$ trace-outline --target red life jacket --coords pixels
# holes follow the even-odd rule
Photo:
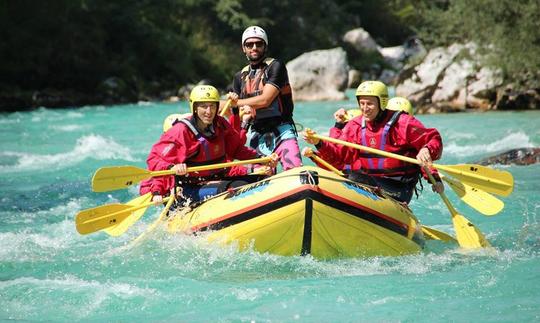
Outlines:
[[[199,144],[199,148],[191,156],[187,156],[185,162],[188,167],[200,166],[210,164],[226,162],[226,158],[225,143],[224,138],[220,133],[219,129],[215,129],[216,133],[208,137],[204,136],[194,125],[194,117],[193,116],[188,119],[183,119],[178,121],[186,125],[195,136]],[[191,173],[190,176],[203,177],[214,177],[225,174],[225,169],[221,168],[222,169],[201,171],[196,173]]]
[[[418,165],[409,163],[393,158],[389,158],[378,155],[365,152],[359,154],[360,158],[352,165],[352,170],[361,169],[369,175],[389,178],[401,181],[406,181],[416,179],[420,173],[420,169]],[[367,128],[365,119],[362,115],[361,132],[361,144],[365,146],[400,155],[415,158],[417,150],[411,147],[399,147],[392,144],[389,140],[388,134],[394,125],[399,119],[402,111],[390,113],[383,128],[379,127],[377,132],[372,132]]]
[[[292,118],[294,106],[292,98],[292,91],[289,83],[288,83],[279,89],[279,93],[269,107],[257,109],[255,121],[256,124],[265,119],[281,119],[279,121],[292,122]],[[241,74],[242,85],[241,88],[240,98],[247,98],[256,96],[261,94],[264,86],[267,82],[268,78],[268,69],[275,60],[272,58],[266,58],[262,63],[262,67],[256,70],[252,70],[250,65],[248,65],[242,69]]]

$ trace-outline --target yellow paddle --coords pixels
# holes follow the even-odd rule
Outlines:
[[[445,242],[457,242],[455,238],[448,234],[444,232],[434,229],[434,228],[422,225],[422,231],[424,235],[427,239],[444,241]]]
[[[344,121],[348,122],[349,121],[358,116],[362,114],[361,110],[359,109],[349,109],[345,115]]]
[[[446,242],[456,242],[456,239],[446,233],[433,228],[422,225],[422,231],[426,238],[434,240],[440,240]],[[338,175],[343,176],[344,174],[339,170],[329,163],[320,157],[315,154],[310,148],[306,153],[306,157],[307,157],[323,165]]]
[[[124,219],[118,223],[110,227],[104,229],[105,232],[111,236],[119,236],[126,232],[133,224],[139,220],[146,211],[149,206],[137,210],[133,212]],[[126,205],[135,206],[141,205],[141,204],[150,202],[152,198],[152,193],[147,193],[132,200],[126,203]]]
[[[487,240],[477,227],[462,215],[457,212],[443,192],[439,193],[439,194],[451,214],[452,218],[453,225],[456,232],[457,241],[461,247],[469,249],[474,248],[478,248],[489,247],[491,246]],[[432,175],[429,169],[425,169],[425,171],[428,176],[431,183],[435,185],[435,180]]]
[[[79,233],[83,235],[91,233],[108,228],[113,227],[121,222],[138,210],[153,205],[153,202],[147,202],[134,206],[128,205],[126,204],[114,203],[80,211],[76,216],[76,228]],[[162,199],[166,202],[170,197]]]
[[[490,216],[497,214],[504,208],[504,203],[500,200],[487,192],[477,189],[448,176],[441,175],[441,177],[452,189],[460,198],[464,202],[479,212],[485,215]]]
[[[336,174],[340,176],[344,176],[343,172],[342,172],[332,165],[314,153],[312,149],[308,148],[309,149],[305,151],[305,156],[309,158],[313,161],[322,165]]]
[[[461,181],[469,185],[497,195],[507,196],[513,191],[514,182],[512,174],[506,171],[500,171],[483,166],[470,164],[452,165],[441,165],[433,164],[432,167],[451,174]],[[379,155],[390,158],[392,158],[419,165],[419,161],[413,158],[407,157],[352,143],[342,140],[316,134],[309,129],[305,131],[307,136],[321,140],[327,141]]]
[[[143,180],[152,177],[171,175],[175,174],[174,170],[151,171],[133,166],[114,166],[112,167],[102,167],[97,170],[92,179],[92,190],[95,192],[102,192],[126,188]],[[223,163],[208,165],[187,168],[187,172],[193,172],[216,169],[248,164],[266,163],[272,160],[271,156],[261,158]]]
[[[228,113],[228,109],[229,110],[232,103],[232,100],[230,99],[228,99],[225,104],[223,108],[220,113],[220,116],[224,116]]]
[[[148,227],[144,232],[131,242],[129,246],[131,247],[135,245],[140,241],[148,234],[154,230],[163,220],[164,218],[167,214],[175,199],[171,198],[170,198],[166,205],[160,214],[157,220]]]

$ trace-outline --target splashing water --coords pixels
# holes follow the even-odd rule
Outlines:
[[[320,261],[309,257],[281,257],[252,251],[238,252],[234,244],[223,247],[208,243],[203,236],[169,235],[160,227],[139,244],[130,247],[130,242],[145,231],[161,211],[153,207],[123,235],[113,238],[103,232],[82,236],[75,231],[74,218],[77,211],[111,202],[125,202],[135,197],[137,189],[100,193],[92,193],[89,187],[91,174],[99,167],[128,163],[143,168],[146,155],[160,135],[163,118],[172,113],[188,111],[187,103],[173,104],[148,103],[110,107],[87,107],[71,111],[41,110],[0,115],[2,129],[0,157],[0,299],[0,320],[59,321],[73,320],[96,321],[304,321],[426,321],[435,318],[442,321],[540,321],[539,265],[540,229],[540,165],[506,167],[515,176],[515,192],[504,199],[504,211],[494,217],[485,217],[472,210],[452,193],[447,193],[455,207],[483,231],[493,246],[493,250],[465,252],[454,245],[429,240],[422,254],[399,257],[382,257]],[[417,116],[426,126],[439,128],[446,146],[441,164],[467,163],[508,149],[539,146],[540,138],[537,123],[540,112],[494,113]],[[355,102],[315,102],[297,104],[295,121],[324,134],[333,124],[332,113],[339,107]],[[413,200],[411,207],[423,223],[453,234],[450,216],[438,197],[426,187],[418,200]]]

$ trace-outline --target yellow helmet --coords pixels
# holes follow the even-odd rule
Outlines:
[[[184,119],[192,115],[191,113],[187,113],[183,114],[172,114],[168,116],[164,119],[163,126],[163,132],[165,132],[169,130],[173,125],[175,123],[179,120]]]
[[[373,96],[378,98],[380,107],[381,110],[385,110],[387,106],[388,102],[388,92],[387,88],[385,84],[379,81],[365,81],[360,84],[357,89],[355,94],[358,100],[358,96]]]
[[[346,112],[346,120],[349,121],[358,116],[362,115],[362,111],[359,109],[348,109]]]
[[[215,102],[219,104],[219,100],[220,98],[218,90],[214,87],[210,85],[198,85],[193,88],[190,94],[189,100],[190,102],[190,109],[193,114],[194,112],[194,102]]]
[[[407,113],[412,116],[413,114],[414,116],[413,108],[409,100],[403,97],[394,97],[388,101],[387,109],[397,111],[403,111]]]

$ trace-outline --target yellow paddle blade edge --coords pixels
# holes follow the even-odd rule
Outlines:
[[[422,225],[421,227],[424,235],[427,239],[443,241],[444,242],[452,242],[457,243],[456,239],[450,235],[442,231],[435,229],[434,228]]]
[[[456,231],[456,236],[460,246],[466,249],[471,249],[484,248],[491,247],[491,245],[477,227],[462,215],[456,212],[457,213],[452,214],[452,219],[455,231]]]
[[[152,201],[135,206],[116,203],[104,205],[80,211],[76,216],[75,219],[76,228],[79,233],[83,235],[95,232],[112,227],[120,223],[134,212],[140,209],[153,205]],[[171,198],[164,198],[164,202]]]
[[[504,207],[504,202],[490,194],[484,191],[471,186],[447,176],[440,176],[443,180],[460,198],[464,202],[477,211],[487,216],[491,216],[499,213]]]
[[[103,167],[98,169],[93,176],[91,183],[92,190],[95,192],[104,192],[113,190],[124,189],[152,176],[152,172],[135,166],[125,165],[127,166],[121,166]]]
[[[133,212],[128,216],[117,224],[110,227],[103,229],[109,235],[115,237],[119,236],[123,234],[135,223],[144,215],[149,206],[137,210]],[[146,194],[138,197],[126,203],[128,205],[133,206],[137,206],[143,204],[147,204],[151,201],[152,197],[151,192]]]
[[[513,192],[514,184],[514,179],[511,173],[507,171],[502,171],[479,165],[471,164],[460,164],[456,165],[434,165],[434,167],[450,175],[466,184],[481,190],[504,197],[508,196]]]

